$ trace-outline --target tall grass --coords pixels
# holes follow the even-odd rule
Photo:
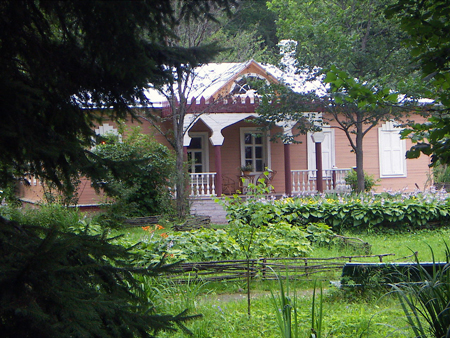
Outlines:
[[[290,289],[289,278],[287,271],[286,273],[285,284],[279,276],[277,276],[279,284],[279,294],[275,294],[271,289],[271,298],[273,305],[277,324],[282,338],[299,338],[299,327],[297,309],[297,295],[294,289],[293,293]]]
[[[434,255],[434,250],[430,250],[432,255],[433,267],[431,273],[426,270],[417,258],[416,266],[421,282],[408,282],[397,285],[393,285],[394,290],[393,292],[397,295],[407,320],[417,338],[422,338],[429,337],[429,334],[436,338],[450,337],[450,266],[449,262],[450,256],[450,252],[448,246],[446,245],[445,253],[446,257],[446,265],[442,268],[437,266]]]
[[[286,275],[283,281],[277,274],[279,293],[276,293],[271,289],[271,298],[275,314],[276,322],[279,329],[280,335],[281,338],[295,338],[304,337],[305,334],[300,334],[299,325],[298,303],[298,299],[296,290],[291,288],[288,270],[286,270]],[[315,281],[312,295],[310,332],[307,333],[306,336],[313,338],[322,338],[323,310],[323,289],[321,283],[318,287],[317,281]],[[316,298],[316,292],[319,287],[320,293]]]

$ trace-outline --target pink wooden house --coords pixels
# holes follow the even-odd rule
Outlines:
[[[215,196],[240,192],[245,193],[246,185],[249,180],[255,180],[262,175],[266,168],[270,169],[270,182],[276,195],[296,195],[317,190],[316,149],[311,133],[297,137],[301,143],[285,144],[278,142],[270,142],[270,136],[277,132],[291,133],[292,124],[282,123],[267,134],[262,134],[259,126],[252,121],[257,115],[258,100],[248,82],[249,77],[272,82],[280,80],[292,85],[295,90],[310,90],[302,77],[291,74],[286,75],[275,67],[259,64],[252,60],[245,63],[210,64],[198,68],[189,97],[189,113],[185,122],[184,146],[190,173],[190,196],[192,200],[205,200]],[[376,191],[405,189],[411,191],[417,188],[424,189],[429,177],[429,159],[424,156],[413,160],[405,159],[405,152],[411,145],[409,140],[401,140],[395,122],[385,122],[370,131],[364,139],[364,170],[380,179]],[[321,144],[323,191],[344,191],[349,190],[344,181],[345,174],[355,166],[355,156],[344,133],[331,124],[323,127],[323,140]],[[101,196],[96,195],[87,180],[83,180],[79,192],[79,206],[94,207],[102,200]],[[21,187],[20,196],[24,201],[33,203],[41,199],[42,193],[39,182],[31,178],[32,188]],[[148,95],[162,116],[170,113],[164,97],[150,90]],[[165,139],[146,121],[141,124],[143,132],[152,133],[159,142],[169,146]],[[117,131],[116,124],[106,121],[95,130],[99,134]],[[240,167],[247,164],[254,169],[245,175],[243,183]],[[215,104],[207,109],[207,113],[200,114],[213,100]],[[216,104],[221,96],[228,98]]]

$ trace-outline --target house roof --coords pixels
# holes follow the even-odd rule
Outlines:
[[[325,88],[321,82],[317,80],[310,81],[311,74],[305,71],[299,73],[292,67],[286,67],[284,71],[274,65],[266,64],[260,64],[253,60],[240,63],[208,63],[194,69],[191,77],[186,96],[190,102],[194,97],[197,101],[203,96],[207,101],[222,89],[228,85],[233,79],[250,72],[246,71],[251,65],[259,69],[262,76],[285,84],[297,92],[307,92],[314,91],[318,94],[325,94]],[[166,97],[159,91],[153,88],[146,89],[146,94],[149,100],[155,107],[164,106],[167,101]]]

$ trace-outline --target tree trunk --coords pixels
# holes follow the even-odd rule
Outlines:
[[[180,218],[184,218],[186,213],[186,179],[184,169],[184,156],[183,145],[181,142],[177,142],[176,149],[176,204],[177,216]]]
[[[364,172],[363,167],[363,126],[361,113],[357,115],[356,132],[356,162],[357,184],[357,193],[364,192],[365,188]]]
[[[185,97],[180,92],[180,102],[178,107],[176,100],[171,101],[171,106],[173,117],[172,117],[175,141],[174,139],[176,158],[176,173],[175,177],[176,181],[176,205],[177,215],[180,219],[186,217],[187,201],[186,178],[184,164],[184,151],[183,147],[184,135],[183,131],[184,125],[184,120],[186,112],[186,106],[187,102]],[[179,87],[183,84],[179,83]]]

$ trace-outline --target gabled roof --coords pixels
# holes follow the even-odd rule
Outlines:
[[[308,81],[310,75],[305,72],[297,73],[293,70],[284,71],[275,66],[267,64],[260,64],[253,60],[240,63],[213,63],[205,64],[193,70],[186,96],[191,103],[192,98],[198,100],[203,96],[207,101],[225,87],[230,85],[230,82],[247,73],[250,66],[259,70],[259,74],[271,81],[277,81],[285,84],[297,92],[309,92],[311,91],[322,92],[326,91],[320,81]],[[146,94],[155,107],[159,105],[163,106],[167,101],[165,96],[155,89],[148,89]]]

